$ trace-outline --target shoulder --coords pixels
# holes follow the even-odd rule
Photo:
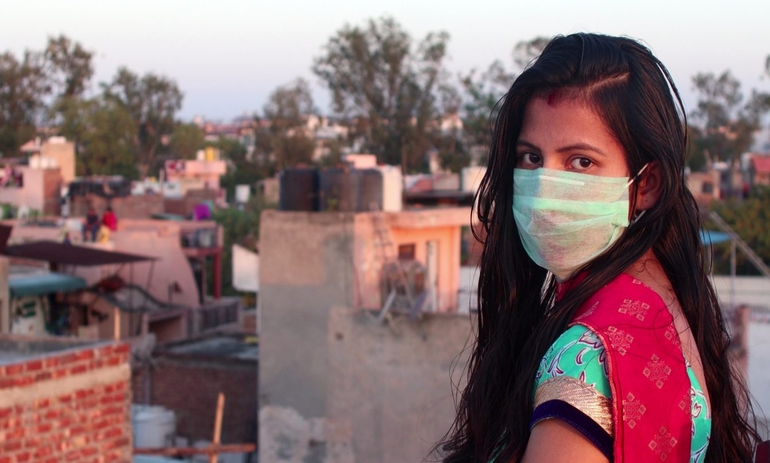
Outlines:
[[[537,373],[534,390],[534,405],[530,425],[533,430],[540,423],[553,424],[554,419],[566,423],[606,455],[611,455],[612,421],[611,390],[607,372],[606,351],[599,337],[591,330],[584,326],[577,325],[569,328],[554,342],[542,359]]]
[[[665,304],[658,294],[641,281],[627,274],[621,274],[599,290],[586,300],[577,311],[571,325],[579,324],[584,325],[601,334],[605,334],[607,330],[613,327],[622,326],[629,328],[639,327],[648,328],[667,326],[671,321],[671,317]]]
[[[599,337],[590,329],[581,325],[576,325],[569,328],[554,342],[541,360],[536,376],[535,386],[536,390],[547,381],[558,378],[562,379],[550,383],[564,383],[569,382],[568,378],[593,387],[600,393],[608,398],[611,394],[607,377],[606,351]]]

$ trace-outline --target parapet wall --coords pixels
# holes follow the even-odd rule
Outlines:
[[[0,366],[0,463],[25,462],[56,463],[65,461],[74,463],[111,462],[132,462],[130,411],[131,400],[128,358],[130,346],[126,344],[102,344],[67,348],[61,351],[26,354],[20,354],[18,359]]]

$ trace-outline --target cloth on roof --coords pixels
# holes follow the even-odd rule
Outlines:
[[[27,275],[9,278],[9,288],[11,297],[35,296],[60,292],[66,292],[75,291],[87,287],[86,281],[82,278],[66,274],[51,272],[52,273]]]
[[[717,244],[729,241],[732,238],[726,233],[716,231],[706,230],[701,229],[700,233],[701,243],[705,246],[710,245]]]
[[[760,156],[756,155],[751,158],[751,160],[754,166],[755,171],[761,173],[770,173],[770,156]]]
[[[7,256],[45,261],[57,264],[84,266],[96,266],[140,262],[157,260],[152,257],[113,251],[109,251],[90,247],[73,245],[51,241],[39,241],[19,245],[7,246],[1,253]]]

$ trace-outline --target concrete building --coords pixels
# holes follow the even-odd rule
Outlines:
[[[0,182],[0,204],[9,204],[15,206],[21,216],[27,216],[34,211],[41,215],[59,215],[61,210],[61,194],[62,178],[59,167],[50,165],[39,165],[35,167],[31,166],[7,164],[0,174],[2,178]]]
[[[233,333],[219,334],[186,339],[162,346],[153,353],[151,362],[137,363],[132,373],[134,403],[160,405],[175,411],[176,417],[176,438],[183,438],[191,444],[197,441],[211,440],[214,427],[218,392],[225,394],[225,406],[223,412],[221,442],[225,444],[257,443],[257,398],[254,392],[257,387],[257,349],[256,338]]]
[[[425,286],[435,285],[435,305],[422,306],[427,312],[416,318],[397,314],[377,322],[385,297],[381,283],[382,260],[377,257],[376,213],[316,213],[267,211],[262,214],[260,237],[260,310],[259,439],[260,462],[420,462],[449,428],[455,415],[450,376],[459,384],[466,358],[460,353],[470,335],[472,319],[457,313],[460,258],[460,226],[469,220],[469,208],[451,208],[384,214],[394,247],[428,269],[436,268],[435,278],[429,270]]]
[[[178,182],[180,185],[180,194],[185,195],[188,190],[205,189],[218,190],[220,187],[220,177],[226,173],[226,165],[225,161],[218,159],[218,152],[214,155],[212,147],[209,151],[203,152],[203,155],[199,155],[199,159],[193,160],[168,160],[165,164],[165,174],[168,182]]]

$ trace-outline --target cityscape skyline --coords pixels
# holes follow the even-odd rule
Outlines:
[[[5,23],[0,29],[2,48],[20,57],[25,49],[42,50],[48,37],[64,34],[94,52],[95,73],[89,91],[98,92],[98,82],[109,81],[121,65],[139,73],[153,72],[174,79],[186,96],[179,117],[187,121],[198,115],[210,120],[228,121],[240,115],[260,113],[272,90],[301,76],[311,84],[315,104],[322,114],[330,114],[330,95],[310,70],[314,57],[321,55],[325,44],[344,24],[363,25],[369,19],[387,15],[396,19],[416,42],[430,32],[445,30],[450,34],[446,67],[453,77],[474,68],[482,71],[497,59],[512,68],[511,52],[516,43],[539,36],[585,31],[631,36],[645,41],[668,68],[681,92],[688,112],[693,109],[696,101],[690,78],[700,71],[719,74],[728,69],[740,80],[745,94],[753,88],[770,92],[770,80],[763,74],[765,61],[770,54],[770,30],[765,23],[770,14],[770,2],[744,1],[729,5],[715,1],[700,2],[697,11],[685,0],[655,0],[641,4],[603,0],[575,3],[561,0],[540,4],[496,4],[490,0],[479,0],[471,5],[457,1],[392,0],[386,4],[350,4],[341,0],[330,0],[322,4],[301,0],[267,3],[232,0],[215,3],[138,0],[129,4],[103,3],[91,0],[79,1],[77,7],[49,0],[33,0],[7,5]]]

